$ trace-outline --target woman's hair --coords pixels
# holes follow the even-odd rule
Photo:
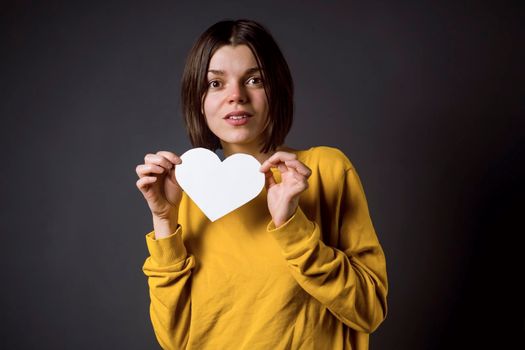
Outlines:
[[[247,45],[253,53],[261,71],[265,91],[269,107],[267,125],[264,131],[262,148],[262,152],[272,151],[284,143],[285,138],[291,127],[293,119],[293,82],[287,62],[277,44],[269,32],[259,23],[249,20],[226,20],[214,24],[201,35],[189,53],[183,73],[181,92],[182,111],[191,142],[194,147],[203,147],[214,151],[222,147],[219,138],[213,134],[207,125],[206,119],[202,112],[202,105],[208,89],[207,73],[211,57],[220,48],[225,45]]]

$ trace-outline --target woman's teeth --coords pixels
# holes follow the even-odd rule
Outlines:
[[[244,116],[231,116],[228,118],[235,120],[239,120],[247,117],[245,116],[247,115],[242,115]]]

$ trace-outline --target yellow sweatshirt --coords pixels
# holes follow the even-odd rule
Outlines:
[[[303,151],[295,151],[299,159],[312,170],[308,189],[301,195],[298,211],[278,229],[273,225],[267,207],[265,190],[255,199],[229,214],[211,223],[185,194],[182,200],[179,213],[179,228],[170,236],[156,241],[152,232],[145,236],[150,255],[145,262],[142,270],[148,277],[151,302],[150,314],[156,336],[163,349],[256,349],[272,350],[279,349],[368,349],[368,334],[375,330],[386,316],[387,279],[385,257],[373,227],[362,186],[355,170],[346,156],[337,149],[326,147],[316,147]]]

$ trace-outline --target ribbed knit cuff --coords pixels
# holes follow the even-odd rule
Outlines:
[[[313,238],[315,231],[315,223],[309,220],[300,208],[299,206],[296,212],[289,220],[279,227],[277,229],[273,221],[268,224],[267,231],[271,233],[283,250],[283,251],[288,252],[293,251],[304,246],[309,241]]]
[[[153,261],[160,266],[169,266],[180,262],[186,259],[187,255],[187,252],[182,239],[182,228],[178,226],[177,230],[169,236],[159,239],[155,239],[155,235],[154,230],[146,235],[146,241],[149,253]]]

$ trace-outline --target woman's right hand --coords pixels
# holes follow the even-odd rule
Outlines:
[[[155,154],[147,154],[144,159],[144,164],[141,164],[136,167],[136,172],[139,177],[136,185],[145,198],[152,213],[154,220],[169,221],[178,217],[178,209],[182,196],[182,190],[175,178],[175,167],[182,163],[181,159],[174,153],[166,151],[160,151]]]

